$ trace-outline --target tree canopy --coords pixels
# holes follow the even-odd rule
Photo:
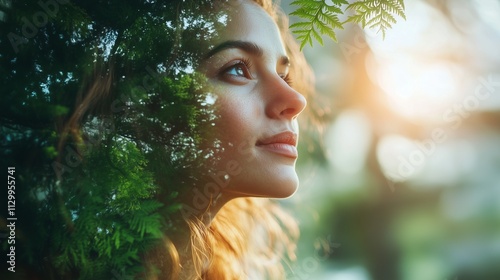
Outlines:
[[[173,226],[179,206],[172,201],[194,179],[193,168],[211,154],[212,149],[200,147],[215,116],[202,91],[204,77],[195,71],[197,61],[209,46],[211,38],[217,35],[217,26],[222,24],[223,13],[214,10],[210,1],[48,1],[1,1],[2,19],[0,23],[0,85],[3,101],[0,106],[2,158],[2,167],[12,166],[16,168],[16,277],[27,278],[102,279],[135,275],[141,271],[140,259],[142,254],[159,241],[163,232],[175,232]],[[8,216],[2,211],[1,221],[5,223]],[[11,246],[2,239],[2,250]]]

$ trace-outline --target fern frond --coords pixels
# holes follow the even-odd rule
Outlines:
[[[359,23],[364,28],[369,27],[367,28],[377,29],[377,31],[382,33],[383,38],[385,39],[386,31],[392,27],[396,22],[394,15],[396,15],[406,20],[406,17],[404,13],[405,6],[403,0],[362,0],[351,3],[345,10],[352,10],[356,13],[348,18],[347,22],[352,22]]]
[[[290,27],[293,33],[298,35],[297,38],[300,42],[301,51],[306,44],[313,45],[313,38],[321,45],[323,45],[323,40],[321,35],[327,35],[335,41],[337,41],[336,35],[334,29],[343,29],[343,25],[338,18],[338,15],[343,13],[340,7],[343,4],[349,4],[344,0],[337,0],[333,1],[333,5],[328,6],[324,0],[296,0],[291,3],[291,5],[300,6],[298,9],[290,14],[305,20],[305,21],[294,23]]]
[[[313,36],[320,44],[321,45],[323,45],[323,41],[321,35],[313,28],[312,30],[311,28]]]
[[[396,22],[396,16],[400,17],[406,20],[404,0],[361,0],[355,1],[350,4],[345,0],[333,0],[333,5],[327,5],[325,0],[295,0],[290,5],[299,7],[289,15],[300,17],[303,21],[292,24],[290,28],[295,35],[297,35],[296,39],[300,42],[301,51],[306,44],[313,45],[313,38],[323,46],[323,40],[322,35],[327,35],[335,41],[337,41],[335,29],[343,29],[343,24],[347,22],[359,23],[363,28],[367,28],[377,29],[377,32],[381,32],[384,38],[388,29],[392,27]],[[354,15],[349,16],[345,22],[340,22],[338,16],[346,12],[348,9],[354,11]],[[342,5],[348,5],[343,12],[341,8]]]

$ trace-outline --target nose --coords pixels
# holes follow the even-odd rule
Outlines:
[[[306,106],[307,102],[304,96],[295,90],[280,77],[276,74],[269,82],[270,84],[268,88],[264,90],[264,94],[268,96],[266,107],[266,115],[273,119],[293,119],[301,113]]]

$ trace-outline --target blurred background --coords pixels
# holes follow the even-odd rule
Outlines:
[[[323,110],[315,113],[323,119],[321,127],[302,127],[298,170],[302,185],[293,198],[281,201],[298,219],[301,229],[297,262],[290,265],[290,280],[500,280],[500,0],[405,0],[407,20],[399,19],[383,40],[381,34],[350,24],[337,32],[338,43],[325,38],[325,46],[305,47],[304,51],[315,73],[317,95],[308,102],[320,104]],[[133,7],[131,0],[121,9],[100,8],[95,29],[77,9],[66,10],[68,26],[55,24],[43,30],[61,47],[64,43],[55,35],[64,30],[74,45],[57,48],[60,54],[50,58],[42,48],[24,51],[22,59],[3,60],[5,65],[23,67],[1,72],[19,80],[4,81],[8,86],[34,93],[25,97],[3,86],[3,114],[15,111],[18,121],[31,114],[30,125],[16,123],[4,125],[11,138],[2,138],[3,146],[23,144],[3,150],[6,160],[16,156],[11,151],[22,150],[22,155],[38,151],[36,156],[51,163],[55,154],[52,118],[65,114],[63,104],[72,109],[72,99],[47,98],[47,85],[53,84],[52,96],[57,98],[65,86],[76,86],[80,82],[71,72],[72,55],[87,63],[89,72],[94,61],[94,40],[86,41],[67,30],[87,25],[82,35],[114,41],[116,31],[107,24],[118,22],[117,30],[122,27],[123,9]],[[27,225],[18,237],[36,250],[38,246],[55,251],[54,256],[63,257],[47,240],[56,241],[50,227],[40,226],[42,218],[59,222],[53,228],[64,230],[59,208],[21,207],[25,211],[24,216],[37,222],[36,230]],[[133,58],[138,53],[148,53],[148,59],[165,61],[161,56],[171,52],[153,51],[144,43],[145,49],[132,49],[129,59],[140,70],[154,63]],[[144,29],[143,25],[133,25],[130,37],[125,36],[125,46],[134,46],[136,34],[157,36],[154,28]],[[142,81],[146,73],[138,71],[123,87],[131,89]],[[99,217],[92,211],[81,210],[102,224],[113,225],[109,220],[117,220],[115,216]],[[46,186],[45,181],[25,176],[24,186]],[[87,238],[105,235],[98,226],[84,233]],[[18,4],[30,16],[40,9],[34,5]],[[35,46],[47,47],[41,34],[30,42]],[[285,13],[292,13],[291,0],[281,0]],[[109,263],[127,262],[127,254],[115,253],[118,257]],[[51,258],[45,260],[45,266],[55,269],[57,265]],[[100,44],[104,59],[110,54],[106,44]],[[50,174],[49,180],[55,180],[53,170],[41,170],[40,174]],[[122,177],[105,174],[96,178],[111,178],[117,182]],[[21,26],[12,20],[10,28],[20,33]],[[61,62],[62,72],[51,66],[52,61]],[[12,1],[0,1],[0,8],[7,9]],[[36,197],[45,189],[26,188],[25,192],[36,190]],[[0,21],[6,21],[8,15],[0,10]],[[90,10],[93,2],[78,2]],[[166,36],[157,46],[168,43],[171,37]],[[41,123],[40,127],[31,127],[34,118]],[[167,117],[178,113],[174,110],[165,110]],[[144,26],[154,26],[155,21],[145,21]],[[99,269],[88,261],[87,269]],[[3,36],[3,46],[11,46]],[[88,220],[73,218],[86,225]],[[88,196],[87,201],[101,202]],[[109,191],[114,186],[105,182]],[[168,35],[170,27],[161,31]],[[80,209],[75,199],[74,209]],[[136,197],[134,191],[126,194]],[[133,185],[136,190],[143,185]]]
[[[371,30],[362,30],[354,24],[347,24],[347,29],[337,31],[338,43],[325,39],[325,46],[305,47],[304,51],[316,77],[317,101],[324,106],[324,126],[318,128],[320,133],[318,146],[307,142],[308,135],[302,135],[299,168],[301,188],[291,200],[283,201],[294,212],[300,223],[301,231],[297,263],[291,266],[295,273],[288,279],[379,280],[438,280],[500,279],[500,0],[405,0],[407,20],[398,18],[398,23],[387,32],[385,39]],[[290,13],[294,9],[287,0],[280,2],[284,11]]]

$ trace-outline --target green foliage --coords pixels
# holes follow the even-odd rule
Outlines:
[[[0,22],[0,90],[3,98],[0,104],[0,162],[2,167],[16,166],[16,214],[19,221],[16,228],[16,278],[21,279],[109,279],[122,275],[122,279],[138,276],[144,266],[141,257],[162,240],[163,235],[178,234],[171,221],[179,217],[180,204],[176,199],[192,183],[194,170],[211,150],[199,148],[202,141],[208,141],[206,126],[211,126],[214,110],[205,103],[204,76],[193,71],[201,54],[206,52],[218,21],[200,12],[209,10],[212,1],[126,1],[110,0],[40,1],[15,1],[7,8],[0,7],[7,14]],[[88,89],[94,86],[92,82],[109,76],[113,78],[108,95],[100,94],[91,98],[90,109],[83,112],[77,126],[67,132],[64,125],[78,111]],[[46,22],[30,29],[26,22],[33,24],[33,15],[45,12],[38,3],[52,2],[56,4]],[[9,35],[16,34],[23,41],[11,41]],[[6,250],[9,244],[2,238],[0,248]],[[7,216],[1,213],[0,223],[5,224]],[[0,279],[6,279],[2,270]]]
[[[348,2],[344,0],[335,1],[333,6],[327,5],[325,1],[321,0],[298,0],[291,3],[291,5],[296,5],[301,7],[290,14],[306,19],[306,21],[294,23],[290,27],[293,33],[298,35],[297,39],[301,42],[300,48],[302,49],[307,42],[312,47],[312,36],[323,46],[323,41],[321,35],[325,34],[336,41],[336,36],[333,28],[338,28],[342,29],[343,27],[338,17],[342,12],[339,6]]]
[[[366,0],[362,1],[358,1],[354,2],[347,7],[347,9],[351,9],[355,11],[355,15],[348,18],[348,21],[359,23],[361,24],[363,28],[368,27],[373,29],[377,29],[377,32],[382,32],[383,37],[385,38],[386,32],[396,21],[394,15],[407,19],[404,13],[404,9],[405,9],[403,0]]]
[[[301,51],[306,44],[313,46],[313,38],[323,46],[322,35],[326,35],[335,41],[337,41],[335,29],[343,29],[344,24],[348,22],[360,23],[363,28],[367,27],[377,29],[377,32],[382,32],[384,39],[387,30],[396,22],[395,15],[399,16],[406,20],[404,12],[404,4],[403,0],[365,0],[355,1],[350,4],[345,0],[333,0],[331,6],[324,0],[296,0],[290,4],[299,7],[290,14],[296,16],[306,21],[297,22],[289,26],[300,42]],[[348,15],[346,21],[340,22],[339,15],[348,14],[348,10],[353,10],[355,15]]]

